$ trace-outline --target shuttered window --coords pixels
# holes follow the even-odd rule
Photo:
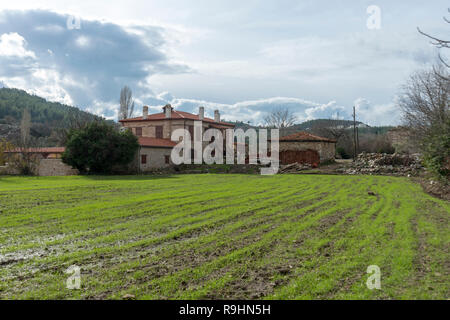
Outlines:
[[[163,138],[163,126],[156,126],[156,138]]]
[[[146,164],[147,162],[147,155],[141,155],[141,164]]]
[[[136,129],[135,127],[136,135],[137,136],[142,136],[142,127],[137,127]]]

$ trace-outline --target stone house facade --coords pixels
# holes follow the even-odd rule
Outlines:
[[[208,118],[204,116],[204,107],[199,107],[199,114],[194,114],[176,110],[169,104],[163,107],[163,112],[154,114],[148,114],[148,106],[144,106],[142,116],[140,117],[124,119],[119,121],[123,127],[131,130],[138,138],[140,146],[134,165],[139,172],[144,172],[159,168],[167,167],[172,165],[170,157],[172,149],[178,142],[172,141],[171,136],[175,129],[184,129],[188,131],[193,139],[194,135],[194,121],[201,121],[203,132],[211,127],[222,131],[225,137],[225,130],[234,128],[234,125],[221,121],[219,111],[215,109],[214,119]],[[203,142],[205,146],[210,142]]]
[[[280,164],[287,164],[295,162],[302,163],[308,163],[314,166],[327,161],[334,160],[335,158],[336,141],[328,138],[321,137],[305,132],[299,132],[279,138]]]

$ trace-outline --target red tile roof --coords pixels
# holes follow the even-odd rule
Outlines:
[[[170,148],[174,147],[177,143],[169,139],[165,139],[148,137],[139,137],[138,139],[139,141],[139,145],[145,147],[165,147]]]
[[[290,141],[295,142],[299,141],[304,142],[329,142],[336,143],[336,140],[326,138],[318,136],[305,132],[299,132],[292,134],[279,138],[279,141]]]
[[[120,120],[119,121],[119,122],[123,122],[146,121],[152,121],[169,119],[165,117],[165,113],[161,112],[163,113],[159,113],[153,114],[148,115],[147,119],[143,119],[143,117],[138,117]],[[172,110],[171,117],[170,119],[180,119],[199,120],[199,116],[198,115],[182,111]],[[215,122],[214,119],[204,117],[203,121],[218,124],[229,127],[234,127],[234,125],[229,123],[223,122]]]
[[[233,127],[223,125],[222,124],[212,123],[211,126],[212,128],[221,129],[230,129]],[[232,125],[233,126],[234,128],[234,125]]]
[[[46,147],[42,148],[26,148],[28,149],[16,148],[14,149],[9,151],[5,151],[5,153],[19,153],[23,152],[30,153],[62,153],[65,151],[65,147]]]

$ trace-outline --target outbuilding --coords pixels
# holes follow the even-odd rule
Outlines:
[[[305,132],[299,132],[279,138],[280,164],[288,164],[297,162],[300,163],[308,163],[315,167],[321,163],[335,159],[336,140],[318,136]]]

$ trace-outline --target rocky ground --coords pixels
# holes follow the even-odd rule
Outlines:
[[[335,162],[327,164],[323,164],[318,168],[313,169],[310,165],[295,163],[287,165],[281,165],[280,168],[279,173],[311,173],[334,174],[346,174],[353,175],[357,174],[376,175],[403,176],[420,176],[424,171],[419,154],[410,155],[394,154],[360,153],[355,161],[349,160],[336,160]]]
[[[360,153],[357,158],[356,161],[351,163],[349,168],[345,167],[339,168],[337,172],[345,174],[370,174],[400,176],[416,176],[423,172],[423,167],[421,163],[421,159],[419,154],[414,154],[410,155],[404,154],[390,154],[368,153]]]

